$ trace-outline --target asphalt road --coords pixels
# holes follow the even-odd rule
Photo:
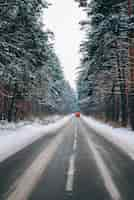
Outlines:
[[[134,162],[123,152],[117,147],[92,130],[81,118],[73,118],[66,126],[52,136],[45,136],[20,152],[17,153],[0,164],[0,200],[134,200]]]

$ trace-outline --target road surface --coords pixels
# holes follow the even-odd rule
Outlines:
[[[0,164],[0,200],[134,200],[134,162],[123,152],[116,146],[105,139],[100,135],[92,130],[84,121],[83,119],[74,117],[70,119],[69,123],[53,135],[45,136],[9,158],[1,163]]]

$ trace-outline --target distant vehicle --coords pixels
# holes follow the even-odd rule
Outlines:
[[[80,118],[80,112],[76,112],[75,115],[77,118]]]

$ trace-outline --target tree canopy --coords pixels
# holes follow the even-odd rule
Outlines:
[[[55,52],[52,39],[54,34],[46,28],[42,21],[42,16],[45,10],[49,8],[49,4],[44,0],[1,0],[0,3],[0,73],[0,83],[1,87],[8,92],[8,95],[1,95],[0,99],[5,102],[1,109],[1,119],[6,118],[10,121],[15,118],[17,118],[17,113],[20,112],[24,114],[24,102],[30,102],[31,106],[30,112],[35,113],[36,115],[41,113],[45,114],[46,107],[49,112],[62,112],[71,111],[70,104],[70,100],[66,105],[64,99],[67,94],[63,94],[63,89],[65,93],[72,92],[73,97],[73,91],[69,87],[68,83],[65,81],[60,62]],[[23,106],[21,108],[22,110],[18,109],[21,102]]]
[[[129,94],[132,94],[132,92],[128,93],[128,85],[130,72],[128,67],[130,62],[128,54],[130,45],[128,34],[134,30],[132,30],[133,24],[133,15],[129,16],[128,13],[128,1],[122,0],[118,1],[112,0],[108,1],[102,0],[93,0],[89,1],[85,1],[87,2],[85,9],[84,9],[87,14],[87,20],[81,22],[82,28],[86,33],[85,38],[81,43],[80,47],[81,57],[81,64],[79,68],[80,70],[77,83],[78,83],[79,103],[82,111],[89,114],[100,115],[105,118],[115,121],[121,121],[122,125],[127,125],[128,115],[128,110],[132,110],[133,104],[129,105]],[[83,1],[79,0],[79,3]]]

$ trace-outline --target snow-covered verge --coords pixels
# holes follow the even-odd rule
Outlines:
[[[113,128],[113,127],[98,121],[92,118],[88,117],[82,116],[82,118],[87,125],[98,134],[102,136],[109,141],[113,143],[130,156],[130,158],[134,160],[134,132],[124,128]]]
[[[68,123],[72,116],[70,115],[71,116],[67,116],[60,120],[54,123],[49,123],[48,125],[44,125],[42,120],[42,123],[36,121],[30,124],[23,125],[18,128],[14,130],[4,130],[8,132],[5,134],[0,134],[0,162],[4,161],[7,158],[26,147],[27,146],[33,143],[33,142],[46,135],[55,133],[59,129],[65,126],[66,123]],[[11,133],[12,131],[12,135]]]
[[[58,120],[62,118],[62,116],[58,115],[55,115],[51,116],[47,116],[42,119],[36,118],[35,118],[28,120],[21,121],[14,123],[15,122],[8,123],[10,122],[3,120],[4,121],[0,121],[0,135],[3,134],[5,135],[14,133],[16,131],[25,126],[33,124],[35,125],[36,124],[41,124],[45,125],[56,122]]]

